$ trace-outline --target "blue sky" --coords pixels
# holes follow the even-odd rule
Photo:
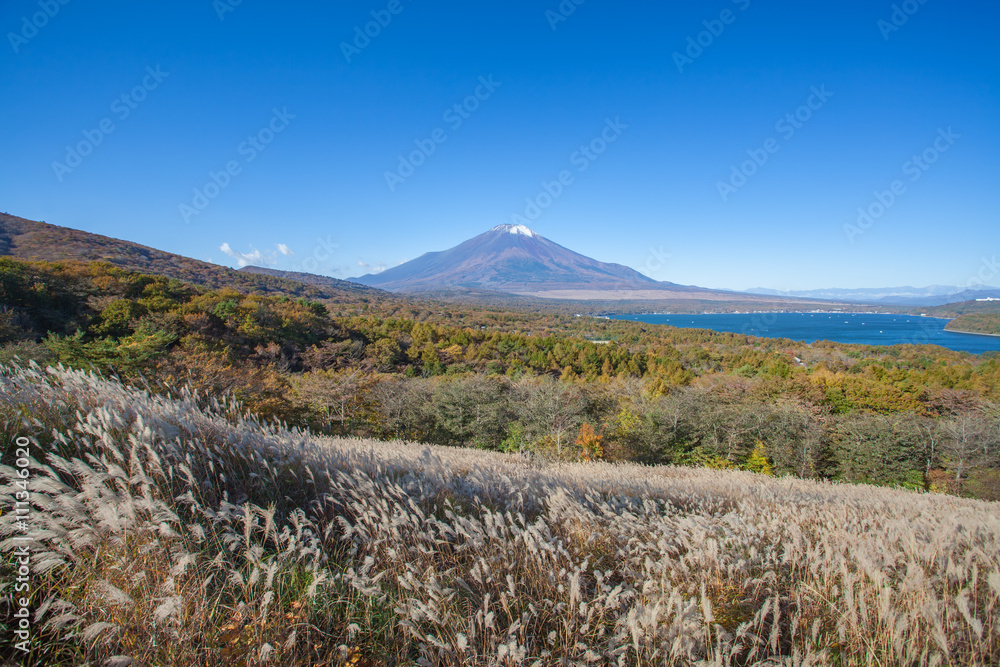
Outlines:
[[[0,211],[121,238],[230,266],[246,260],[347,278],[453,245],[514,218],[560,244],[598,259],[626,264],[662,280],[710,287],[795,289],[974,283],[978,274],[1000,285],[994,258],[1000,251],[1000,55],[998,2],[933,1],[813,3],[730,0],[676,4],[609,0],[352,1],[282,5],[249,0],[183,0],[161,3],[8,0],[0,5],[0,119]]]

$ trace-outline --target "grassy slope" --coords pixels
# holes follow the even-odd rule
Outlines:
[[[264,425],[234,409],[184,395],[169,401],[77,372],[0,370],[0,423],[6,444],[18,436],[34,438],[31,463],[32,611],[51,593],[54,604],[36,623],[31,664],[99,664],[114,656],[128,656],[140,664],[418,664],[458,665],[597,664],[773,664],[782,658],[804,665],[988,665],[1000,660],[1000,504],[900,491],[757,477],[749,473],[594,464],[546,465],[510,455],[400,443],[325,439]],[[0,543],[2,581],[14,580],[13,541]],[[0,466],[4,495],[16,492],[17,470]],[[0,516],[0,533],[22,534],[14,513]]]

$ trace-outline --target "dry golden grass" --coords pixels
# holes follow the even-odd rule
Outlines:
[[[745,472],[592,463],[550,464],[519,456],[400,443],[321,438],[261,422],[232,405],[180,391],[170,400],[83,373],[33,367],[0,369],[0,421],[7,443],[19,435],[34,438],[30,488],[35,628],[34,664],[232,665],[996,665],[1000,655],[1000,505],[932,494],[761,477]],[[10,587],[16,516],[5,507],[0,523],[3,586]],[[11,453],[0,468],[4,496],[12,499],[16,474]]]

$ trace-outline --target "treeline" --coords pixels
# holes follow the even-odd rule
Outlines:
[[[325,301],[215,289],[124,270],[105,263],[33,263],[1,258],[0,267],[0,361],[15,356],[90,368],[164,391],[187,383],[209,396],[229,392],[260,415],[328,432],[533,451],[549,456],[746,467],[763,472],[928,487],[991,497],[996,474],[996,403],[1000,401],[1000,356],[973,356],[930,346],[873,347],[787,341],[528,311],[496,311],[393,298],[382,301],[356,294]],[[970,436],[961,447],[954,445],[959,422]]]
[[[798,398],[770,396],[768,383],[731,376],[658,395],[649,391],[649,381],[622,378],[608,383],[566,383],[544,376],[513,379],[498,375],[470,374],[432,378],[317,371],[300,375],[293,381],[295,399],[305,404],[327,432],[514,451],[531,451],[550,457],[639,461],[651,464],[694,464],[720,468],[742,468],[764,473],[942,490],[1000,500],[1000,405],[980,401],[972,409],[935,418],[909,411],[880,414],[864,411],[833,414]]]

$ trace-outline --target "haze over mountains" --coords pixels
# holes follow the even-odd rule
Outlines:
[[[610,299],[648,301],[677,300],[732,301],[753,300],[752,295],[797,301],[916,306],[933,306],[1000,295],[1000,289],[962,290],[956,287],[836,289],[789,291],[755,288],[745,292],[709,289],[654,280],[626,266],[598,261],[575,252],[544,237],[522,225],[504,224],[446,250],[426,253],[418,258],[382,272],[349,279],[359,283],[395,292],[435,292],[463,289],[479,289],[540,298],[589,300]]]
[[[908,286],[891,288],[825,289],[783,291],[765,288],[752,288],[746,291],[752,294],[832,300],[837,301],[891,305],[926,306],[935,306],[958,302],[989,298],[1000,298],[1000,288],[987,286],[964,289],[958,286],[935,285],[922,288],[917,288]]]

